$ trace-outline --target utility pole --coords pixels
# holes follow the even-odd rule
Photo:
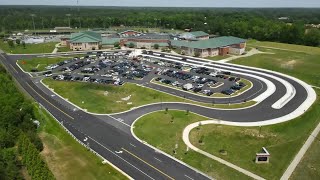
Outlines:
[[[66,15],[68,18],[69,27],[71,27],[70,24],[70,18],[71,14],[66,14]]]
[[[33,24],[34,34],[35,32],[35,24],[34,20],[35,14],[30,14],[31,18],[32,17]]]

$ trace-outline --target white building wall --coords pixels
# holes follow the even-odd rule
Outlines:
[[[229,54],[240,55],[244,53],[245,52],[245,48],[241,48],[240,50],[240,48],[236,48],[230,47],[229,50]]]

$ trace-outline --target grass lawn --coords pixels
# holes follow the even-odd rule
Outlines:
[[[145,141],[157,148],[173,156],[178,159],[183,161],[192,166],[198,169],[212,177],[219,179],[251,179],[245,175],[234,170],[224,165],[219,163],[191,150],[186,153],[186,146],[182,139],[182,132],[185,127],[190,124],[197,121],[206,120],[205,117],[200,116],[190,113],[188,115],[182,111],[174,111],[169,110],[166,114],[165,111],[160,111],[144,116],[139,120],[135,124],[134,132],[140,139]],[[172,153],[177,143],[178,147],[176,150],[176,154]]]
[[[300,162],[295,170],[292,175],[290,179],[295,180],[303,179],[307,177],[309,178],[307,179],[318,179],[320,176],[320,134],[319,134],[304,156],[301,162]]]
[[[240,58],[232,61],[232,63],[262,68],[280,72],[286,74],[296,77],[312,85],[320,86],[320,76],[319,72],[320,66],[320,60],[319,55],[309,51],[305,53],[280,50],[264,48],[259,48],[259,50],[266,52],[271,52],[276,54],[259,54],[248,57]],[[294,45],[288,45],[288,49],[289,48]],[[309,46],[305,48],[310,48]]]
[[[205,59],[216,61],[228,58],[229,57],[231,57],[229,55],[223,56],[217,55],[219,56],[207,57]]]
[[[237,127],[218,125],[209,125],[201,126],[200,128],[192,130],[190,136],[190,141],[196,146],[211,154],[215,155],[268,179],[279,179],[291,161],[315,127],[320,121],[320,100],[318,99],[315,105],[305,114],[300,117],[288,122],[269,126],[262,127],[260,132],[259,127]],[[255,158],[255,153],[259,152],[265,146],[271,155],[270,164],[255,164],[254,160]],[[228,155],[223,155],[218,152],[221,150],[225,150]],[[199,139],[203,139],[203,143],[199,143]]]
[[[23,59],[17,61],[19,65],[24,71],[29,72],[33,69],[37,69],[39,71],[43,71],[47,70],[44,68],[48,66],[48,65],[55,64],[62,61],[72,58],[73,56],[64,57],[38,57],[31,59],[27,60],[23,60]]]
[[[191,103],[214,108],[232,109],[237,108],[241,108],[251,106],[257,103],[253,101],[249,101],[237,104],[212,104],[200,103],[192,101],[168,94],[147,88],[139,86],[135,84],[127,83],[122,86],[104,85],[95,84],[82,82],[76,82],[56,81],[52,79],[44,79],[43,83],[54,89],[54,91],[63,97],[66,98],[73,103],[84,109],[86,109],[90,112],[99,113],[113,113],[120,112],[131,109],[131,108],[151,103],[164,102],[182,102]],[[127,98],[130,94],[132,97],[127,101],[121,99],[123,98]],[[108,94],[104,95],[107,90]]]
[[[50,53],[54,50],[56,42],[43,43],[39,44],[26,44],[26,48],[22,48],[24,47],[21,45],[15,45],[12,49],[5,41],[4,43],[1,39],[0,41],[0,49],[1,49],[7,53],[16,54],[23,54],[40,53]]]
[[[212,154],[220,157],[239,166],[268,179],[279,179],[284,171],[309,135],[320,120],[320,100],[318,99],[315,105],[304,115],[291,121],[275,125],[262,127],[259,134],[259,127],[236,127],[220,125],[206,125],[191,131],[190,140],[194,145]],[[167,114],[163,111],[146,115],[136,122],[134,132],[138,137],[152,145],[172,155],[175,142],[179,144],[176,157],[218,179],[234,179],[236,174],[233,170],[222,165],[201,155],[191,151],[184,155],[186,148],[181,139],[183,129],[189,124],[205,119],[204,117],[192,114],[186,115],[186,113],[181,111],[169,111]],[[270,164],[254,164],[255,153],[259,152],[263,146],[271,153]],[[224,149],[228,155],[223,155],[218,152]],[[208,168],[208,164],[212,164],[213,168]],[[203,143],[198,143],[201,138]],[[315,154],[313,157],[320,156]],[[240,177],[235,179],[242,179]]]
[[[69,47],[59,47],[58,50],[58,52],[67,52],[72,51],[72,49],[71,51]]]
[[[75,179],[83,180],[92,179],[125,179],[127,178],[108,164],[103,165],[102,160],[89,151],[84,147],[74,140],[70,135],[66,133],[58,123],[54,120],[52,116],[48,114],[45,110],[36,106],[35,109],[35,113],[37,118],[41,124],[39,131],[40,136],[44,145],[44,150],[40,153],[42,154],[50,169],[53,173],[56,179],[64,180]]]
[[[296,51],[300,52],[302,51],[309,54],[320,54],[320,48],[316,47],[307,46],[299,45],[290,44],[280,43],[264,41],[249,40],[251,41],[248,41],[247,45],[253,47],[270,47],[283,49],[287,49],[291,51]]]

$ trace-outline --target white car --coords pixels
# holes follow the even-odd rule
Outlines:
[[[215,72],[211,72],[209,75],[213,77],[214,77],[218,74]]]
[[[198,83],[197,88],[201,88],[205,85],[203,84],[199,84]]]
[[[46,77],[51,77],[53,75],[51,74],[45,74]]]
[[[104,77],[112,77],[112,75],[110,74],[105,74],[100,76]]]

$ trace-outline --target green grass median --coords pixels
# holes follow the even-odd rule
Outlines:
[[[63,97],[82,108],[94,113],[113,113],[125,111],[135,107],[152,103],[169,102],[182,102],[195,104],[213,108],[231,109],[236,108],[242,108],[254,105],[257,102],[249,101],[237,104],[218,104],[200,103],[154,90],[152,89],[140,86],[130,83],[126,83],[122,86],[106,85],[82,82],[74,82],[58,81],[51,79],[44,79],[43,83],[47,85],[51,88],[57,93]]]
[[[18,60],[17,62],[18,64],[24,71],[29,72],[33,69],[37,69],[39,71],[43,71],[47,70],[46,67],[50,65],[55,64],[59,62],[73,58],[75,56],[70,56],[66,57],[38,57],[26,60],[22,59]]]

